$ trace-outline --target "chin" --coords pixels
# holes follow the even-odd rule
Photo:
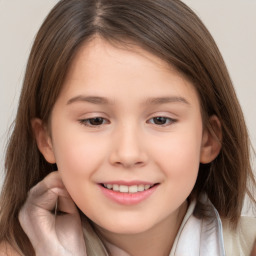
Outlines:
[[[97,228],[106,232],[110,232],[115,234],[124,235],[131,235],[140,234],[146,232],[152,228],[153,226],[153,220],[149,221],[141,221],[144,220],[140,217],[138,220],[124,219],[120,221],[114,218],[113,221],[108,221],[105,223],[101,221],[100,223],[96,223]]]

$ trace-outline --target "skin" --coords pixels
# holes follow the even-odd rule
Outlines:
[[[111,255],[169,255],[174,240],[187,208],[187,198],[190,194],[196,181],[200,162],[209,164],[220,152],[220,145],[216,137],[203,127],[199,98],[191,82],[159,58],[135,45],[128,48],[114,46],[97,38],[82,46],[71,66],[61,92],[53,108],[49,128],[36,118],[32,123],[40,150],[48,162],[56,163],[63,183],[74,202],[95,224],[96,229],[100,232]],[[118,180],[127,181],[137,180],[160,184],[149,198],[135,205],[122,205],[111,200],[102,193],[99,184]],[[210,120],[219,133],[220,125],[217,118],[213,116]],[[160,123],[156,123],[156,117],[165,117]],[[96,121],[101,125],[92,125],[91,121]],[[92,118],[102,117],[101,121]]]
[[[81,221],[77,208],[69,194],[66,190],[64,185],[58,172],[52,172],[30,190],[26,201],[19,213],[19,221],[24,231],[27,235],[35,251],[36,256],[43,256],[47,255],[56,256],[86,256],[86,250]],[[66,214],[57,214],[57,209]]]
[[[251,252],[251,255],[249,256],[256,256],[256,240],[255,240],[253,248]]]

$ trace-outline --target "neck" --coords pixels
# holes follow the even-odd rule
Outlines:
[[[111,233],[101,228],[97,228],[110,255],[111,256],[139,256],[143,255],[152,256],[158,255],[159,256],[168,256],[170,252],[177,234],[180,226],[185,215],[187,208],[187,202],[184,202],[180,208],[177,211],[157,225],[142,233],[136,234],[119,234]]]

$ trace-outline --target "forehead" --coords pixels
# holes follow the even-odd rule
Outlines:
[[[163,60],[133,43],[129,42],[126,44],[111,44],[99,38],[96,38],[85,44],[79,50],[70,66],[68,73],[63,86],[62,94],[66,94],[74,96],[78,95],[82,92],[92,94],[99,94],[102,96],[118,98],[118,94],[125,91],[131,97],[139,96],[140,92],[152,98],[154,96],[163,96],[164,93],[177,94],[174,96],[181,96],[185,93],[191,94],[197,101],[198,98],[193,85],[189,80],[172,66]]]
[[[83,44],[77,53],[73,61],[70,66],[67,79],[72,77],[82,63],[85,66],[89,67],[95,64],[98,64],[94,66],[95,69],[105,67],[110,63],[114,63],[115,62],[125,66],[126,70],[130,66],[131,68],[143,64],[145,68],[149,68],[165,70],[167,72],[170,70],[175,71],[175,68],[160,58],[139,46],[135,43],[130,41],[120,42],[110,42],[98,37],[96,37]],[[133,66],[129,65],[133,64]]]

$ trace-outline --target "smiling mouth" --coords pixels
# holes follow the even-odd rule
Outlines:
[[[145,191],[150,189],[155,186],[159,184],[160,183],[155,183],[157,184],[149,185],[143,185],[143,184],[127,186],[127,185],[109,184],[101,184],[101,186],[109,190],[110,190],[123,193],[137,193]]]

